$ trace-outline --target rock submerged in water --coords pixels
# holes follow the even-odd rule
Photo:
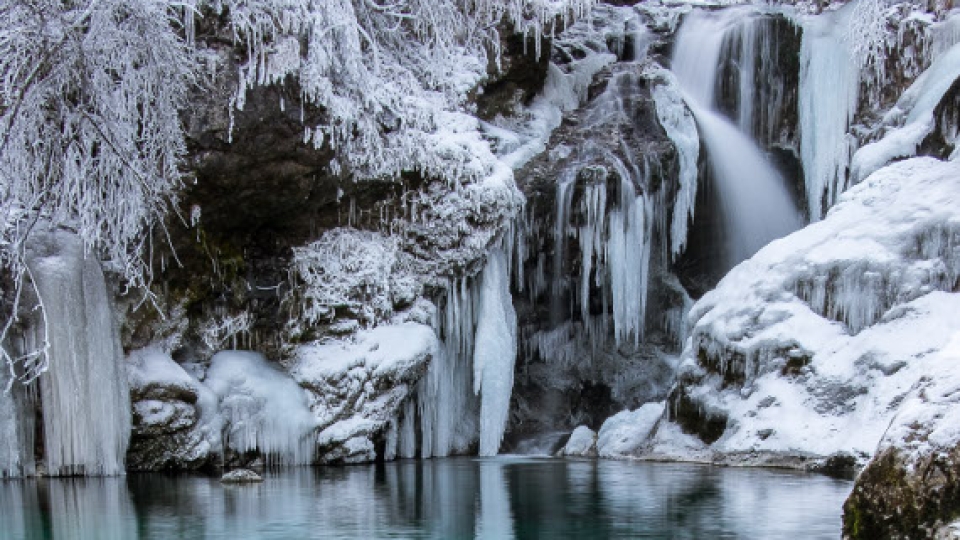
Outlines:
[[[221,479],[221,483],[228,484],[237,484],[258,483],[263,482],[263,477],[251,470],[247,469],[235,469],[224,474]]]

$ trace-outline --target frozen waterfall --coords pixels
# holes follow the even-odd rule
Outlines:
[[[696,118],[709,160],[710,168],[717,187],[727,238],[727,265],[732,266],[751,256],[763,246],[798,229],[803,223],[783,179],[754,141],[731,121],[716,110],[715,91],[717,84],[717,70],[724,41],[732,32],[748,32],[747,36],[739,36],[742,42],[752,42],[751,18],[742,23],[744,12],[740,10],[728,10],[721,13],[694,11],[687,17],[678,33],[671,67],[683,90],[685,100]],[[739,120],[745,127],[753,125],[753,91],[741,87]],[[755,59],[741,64],[741,69],[753,69]],[[753,81],[752,75],[742,80]]]
[[[131,425],[130,402],[119,336],[104,276],[97,258],[87,254],[77,236],[64,232],[39,235],[31,247],[28,263],[43,305],[49,358],[49,370],[39,378],[43,416],[43,433],[47,471],[51,475],[116,475],[124,473],[124,461]],[[39,323],[34,329],[41,341],[43,325]]]

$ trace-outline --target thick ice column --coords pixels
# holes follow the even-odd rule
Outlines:
[[[124,462],[131,426],[129,392],[122,364],[123,357],[104,276],[98,260],[92,256],[85,256],[80,240],[73,234],[59,232],[42,235],[32,246],[28,263],[43,305],[49,349],[49,370],[40,377],[46,466],[50,475],[117,475],[124,473]]]
[[[509,288],[509,275],[506,254],[500,249],[496,249],[489,256],[487,264],[483,272],[477,321],[474,356],[474,390],[481,398],[479,455],[484,456],[497,455],[506,426],[513,384],[514,366],[517,353],[517,321]]]

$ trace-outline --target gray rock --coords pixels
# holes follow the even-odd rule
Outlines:
[[[253,471],[248,469],[236,469],[226,473],[221,477],[221,483],[228,484],[237,484],[256,483],[263,482],[263,479],[260,475]]]

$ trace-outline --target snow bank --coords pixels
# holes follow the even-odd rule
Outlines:
[[[921,158],[898,163],[882,169],[843,195],[824,220],[771,244],[732,271],[691,309],[692,334],[684,351],[678,387],[671,398],[668,416],[688,432],[696,433],[717,453],[759,452],[796,456],[826,456],[843,451],[863,459],[872,454],[883,432],[913,386],[923,378],[937,352],[946,345],[960,314],[960,295],[955,293],[960,275],[960,215],[955,211],[960,203],[960,164]],[[656,445],[669,455],[669,442],[659,436]]]
[[[317,427],[317,422],[310,410],[305,392],[290,376],[267,362],[266,358],[257,353],[238,351],[222,351],[213,357],[204,382],[219,397],[225,430],[225,446],[242,453],[257,450],[269,460],[284,464],[307,464],[312,461],[314,445],[310,433]]]

